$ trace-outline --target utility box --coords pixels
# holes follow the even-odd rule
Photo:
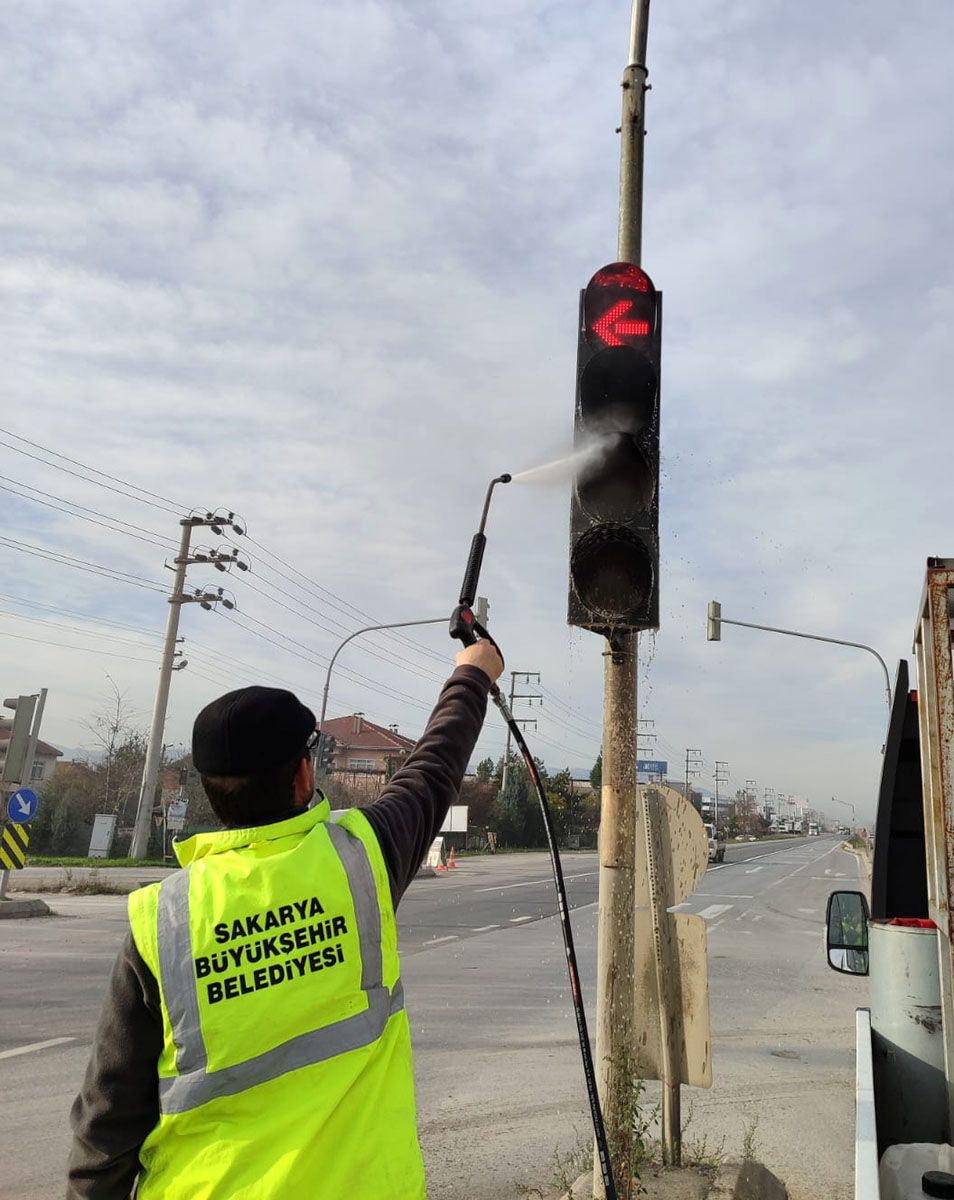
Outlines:
[[[109,858],[118,819],[116,814],[95,814],[88,854],[90,858]]]

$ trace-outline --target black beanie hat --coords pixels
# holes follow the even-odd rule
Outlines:
[[[315,715],[288,690],[251,686],[228,693],[207,705],[195,719],[192,738],[193,765],[201,775],[239,777],[259,774],[289,762],[298,754],[304,754],[306,742],[316,728]]]

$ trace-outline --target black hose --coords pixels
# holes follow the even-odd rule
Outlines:
[[[519,726],[510,712],[498,688],[495,684],[490,693],[504,717],[517,744],[536,790],[542,814],[559,906],[559,913],[572,999],[598,1156],[607,1200],[618,1200],[615,1186],[587,1028],[562,867],[554,830],[552,816],[539,770],[530,752]]]

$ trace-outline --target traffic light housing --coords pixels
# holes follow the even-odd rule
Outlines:
[[[319,744],[317,758],[319,774],[330,774],[333,769],[335,755],[337,747],[337,742],[334,736],[322,734]]]
[[[569,624],[607,634],[615,630],[639,631],[658,628],[659,594],[658,498],[660,429],[661,299],[647,274],[631,263],[613,263],[597,271],[581,295],[577,371],[574,442],[579,457],[571,498]]]

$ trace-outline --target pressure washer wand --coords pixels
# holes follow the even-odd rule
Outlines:
[[[496,644],[484,628],[478,624],[472,610],[475,599],[486,543],[485,529],[494,487],[499,483],[509,483],[512,475],[505,473],[491,481],[487,491],[479,527],[472,540],[457,607],[451,617],[449,635],[467,645],[475,644],[478,635]]]
[[[509,728],[535,787],[543,818],[557,898],[573,1007],[576,1021],[586,1086],[606,1200],[618,1200],[615,1185],[590,1045],[569,912],[569,907],[553,821],[539,769],[499,687],[494,683],[489,692]],[[451,636],[466,645],[473,645],[479,637],[490,641],[500,651],[499,647],[487,631],[476,619],[472,610],[486,543],[485,529],[492,493],[496,484],[509,482],[512,476],[504,474],[491,481],[487,492],[479,528],[472,541],[458,605],[451,616],[449,631]]]

